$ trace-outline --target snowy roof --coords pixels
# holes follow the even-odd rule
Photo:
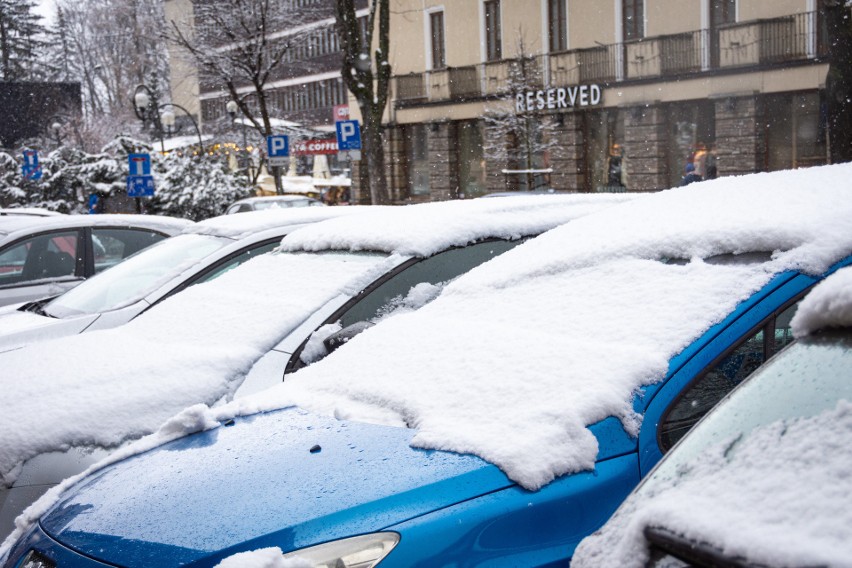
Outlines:
[[[311,223],[322,220],[364,212],[371,208],[367,206],[350,207],[281,208],[219,216],[201,221],[183,231],[185,233],[201,234],[239,239],[249,234],[288,225]]]
[[[164,230],[170,233],[175,233],[188,226],[193,225],[192,221],[172,217],[148,215],[112,214],[103,214],[101,215],[65,215],[47,216],[14,215],[0,217],[0,235],[7,235],[18,231],[41,230],[49,230],[59,228],[70,228],[94,226],[105,226],[116,227],[133,226]]]
[[[234,393],[253,363],[326,302],[342,293],[352,295],[406,258],[381,254],[330,253],[326,254],[266,254],[248,262],[210,282],[190,288],[170,298],[122,327],[44,342],[0,355],[1,381],[4,401],[11,401],[0,415],[0,476],[13,482],[21,462],[42,452],[75,445],[113,446],[156,430],[162,421],[189,405],[200,402],[211,404]],[[408,251],[402,223],[392,221],[397,215],[411,225],[415,250],[434,250],[441,245],[464,244],[481,236],[527,234],[552,227],[599,208],[619,202],[580,195],[576,199],[546,200],[535,198],[536,206],[515,199],[517,220],[509,213],[510,201],[497,208],[491,202],[381,208],[348,217],[362,217],[371,228],[358,230],[358,223],[337,223],[341,218],[323,222],[335,224],[317,237],[336,236],[325,244],[348,243],[357,249],[369,248],[382,224],[396,237],[384,243],[386,252]],[[262,217],[262,213],[233,215],[198,223],[200,227],[227,228]],[[276,211],[269,219],[359,209],[327,207],[294,211]],[[414,222],[420,209],[432,224]],[[434,245],[424,245],[429,234]],[[299,240],[307,248],[310,238]],[[502,231],[500,222],[510,227]]]
[[[416,312],[393,317],[355,337],[325,360],[299,371],[286,382],[215,413],[246,413],[296,404],[345,419],[372,421],[418,429],[411,443],[418,447],[473,453],[499,466],[508,476],[528,489],[537,489],[559,475],[594,467],[598,442],[586,427],[612,415],[620,419],[629,434],[637,434],[641,418],[633,412],[632,400],[637,388],[663,379],[671,358],[780,272],[794,268],[817,274],[852,251],[852,206],[848,186],[852,164],[826,167],[720,179],[664,192],[613,207],[555,229],[483,265],[450,284],[436,300]],[[732,264],[703,261],[717,255],[771,250],[770,261]],[[311,231],[314,243],[324,242],[320,226],[285,240],[292,246]]]
[[[396,208],[381,208],[368,212],[358,220],[342,218],[305,228],[289,235],[282,241],[282,249],[290,251],[345,250],[353,251],[368,250],[419,256],[427,256],[452,246],[460,246],[486,237],[497,237],[512,239],[540,233],[553,227],[610,205],[634,199],[637,195],[623,194],[574,194],[556,196],[550,195],[520,196],[510,199],[490,199],[436,202]]]
[[[852,327],[852,268],[845,268],[840,270],[815,287],[801,303],[791,323],[795,337],[801,337],[806,336],[826,328]]]

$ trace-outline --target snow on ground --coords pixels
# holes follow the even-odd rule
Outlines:
[[[392,318],[359,335],[324,360],[295,374],[285,383],[216,411],[217,417],[296,405],[344,419],[372,421],[415,428],[414,446],[473,453],[499,466],[514,480],[528,489],[537,489],[559,475],[594,467],[598,443],[586,427],[611,415],[619,418],[629,433],[636,434],[641,418],[632,411],[632,398],[637,388],[664,378],[669,359],[781,271],[797,268],[817,275],[852,251],[852,201],[848,184],[852,165],[845,165],[722,179],[644,197],[562,226],[470,272],[446,287],[439,298],[416,312]],[[773,251],[770,262],[727,265],[703,261],[716,254]],[[660,259],[686,259],[689,263],[666,263]],[[306,231],[321,233],[316,225]]]
[[[728,440],[707,449],[685,465],[677,478],[631,496],[602,530],[582,542],[573,558],[572,567],[645,567],[649,552],[642,532],[646,526],[667,527],[687,539],[710,544],[729,557],[739,557],[749,564],[780,567],[809,566],[848,566],[852,553],[852,543],[848,533],[852,520],[849,496],[852,492],[852,477],[849,473],[852,462],[852,403],[841,400],[836,407],[812,417],[776,422],[753,431],[738,441]]]
[[[852,326],[852,268],[846,268],[839,271],[814,288],[803,301],[791,323],[792,329],[796,337],[803,337],[824,328]]]
[[[353,294],[402,261],[409,250],[438,250],[441,246],[462,245],[481,237],[535,233],[620,201],[588,195],[506,200],[498,208],[489,200],[381,209],[348,218],[365,217],[362,231],[359,223],[342,223],[344,218],[332,220],[334,227],[322,232],[331,248],[380,249],[392,255],[335,253],[263,255],[209,283],[195,286],[169,299],[122,327],[41,343],[0,356],[0,379],[6,404],[0,418],[0,477],[6,485],[14,482],[22,462],[42,452],[76,446],[113,446],[154,431],[163,421],[185,407],[199,402],[210,404],[234,392],[253,363],[323,304],[340,294]],[[248,213],[215,222],[239,226],[252,216]],[[347,236],[331,238],[337,230]],[[316,208],[319,215],[332,208]],[[306,248],[311,239],[299,240]],[[373,237],[381,232],[381,243]]]

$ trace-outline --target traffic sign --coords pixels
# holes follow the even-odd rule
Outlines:
[[[42,172],[38,157],[38,151],[31,149],[25,149],[23,152],[22,175],[24,178],[32,180],[37,180],[41,178]]]
[[[154,179],[152,175],[132,175],[127,177],[127,193],[128,197],[152,197],[154,194]]]
[[[149,154],[128,154],[128,160],[130,176],[151,176],[151,159]]]
[[[267,153],[268,161],[270,166],[286,166],[289,161],[289,139],[287,135],[272,135],[267,137]]]
[[[336,126],[338,146],[340,151],[361,150],[361,136],[359,124],[357,120],[349,120],[347,121],[340,121],[336,122]]]

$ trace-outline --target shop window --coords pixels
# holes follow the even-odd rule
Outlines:
[[[550,52],[555,52],[564,51],[568,49],[566,0],[548,0],[548,18],[549,48]]]
[[[772,171],[817,165],[827,163],[827,148],[825,132],[825,105],[818,93],[806,93],[804,94],[771,96],[764,98],[765,134],[766,157],[765,170]]]
[[[430,21],[431,45],[432,69],[442,69],[446,66],[445,43],[444,16],[443,12],[434,12],[429,15]]]
[[[696,171],[703,179],[715,177],[707,166],[707,155],[715,156],[715,110],[714,105],[710,100],[698,103],[670,105],[667,110],[669,137],[667,153],[668,187],[674,187],[679,185],[684,175],[687,163],[692,163],[696,167]],[[703,155],[706,157],[698,159],[696,164],[696,157]]]
[[[644,0],[622,0],[622,11],[623,39],[627,41],[644,38]]]
[[[430,192],[430,170],[428,150],[428,136],[426,124],[405,125],[403,133],[404,139],[407,186],[409,196],[428,196]]]
[[[485,18],[486,61],[497,61],[502,59],[502,44],[501,29],[500,6],[500,0],[485,0],[484,4]]]
[[[585,147],[585,153],[586,177],[584,187],[584,191],[601,192],[615,192],[624,191],[629,188],[629,160],[623,149],[622,145],[624,138],[624,120],[623,111],[612,109],[602,109],[602,110],[583,113],[584,139],[588,141]],[[621,160],[613,160],[613,156],[620,156]],[[621,184],[610,184],[617,179]]]
[[[485,160],[483,146],[482,130],[479,122],[465,122],[459,124],[457,130],[458,164],[458,198],[465,198],[477,197],[485,193],[486,186],[485,171]]]

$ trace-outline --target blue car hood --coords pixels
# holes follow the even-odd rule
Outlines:
[[[447,506],[513,485],[498,468],[474,456],[410,448],[413,430],[339,421],[293,408],[237,419],[234,423],[175,441],[109,467],[75,485],[41,520],[43,530],[61,543],[90,557],[128,567],[156,566],[165,557],[171,565],[215,565],[221,558],[240,551],[276,546],[286,551],[352,535],[375,531]]]

